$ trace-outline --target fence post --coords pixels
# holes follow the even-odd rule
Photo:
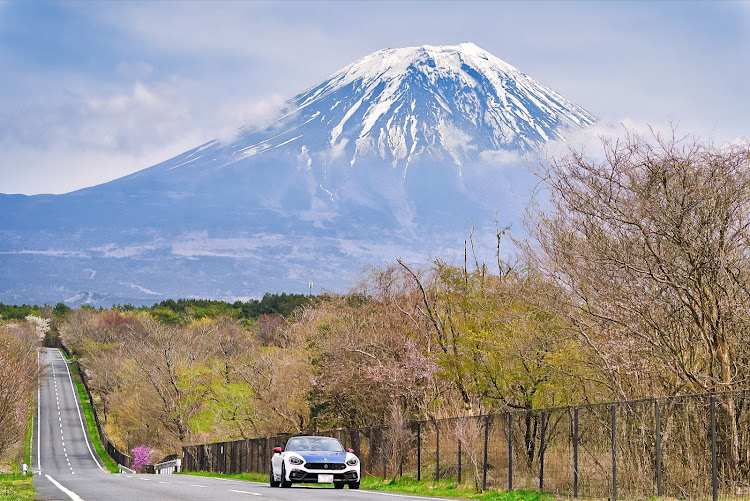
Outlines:
[[[513,452],[512,429],[512,415],[509,411],[507,414],[507,426],[508,424],[507,433],[508,461],[508,490],[511,491],[513,490]]]
[[[255,472],[255,439],[251,438],[247,442],[248,447],[250,447],[250,456],[247,461],[249,465],[248,470],[250,472]]]
[[[539,488],[543,493],[544,487],[544,458],[545,438],[545,434],[546,416],[545,411],[541,411],[541,425],[540,448],[539,452],[540,462],[539,484]]]
[[[654,399],[655,438],[656,469],[657,489],[657,497],[663,497],[662,471],[662,462],[661,439],[661,428],[660,409],[658,399]]]
[[[487,414],[485,421],[484,445],[483,456],[483,472],[482,489],[486,491],[487,483],[488,454],[489,431],[491,415]]]
[[[381,429],[381,448],[383,468],[383,479],[386,480],[387,478],[387,464],[386,447],[387,437],[386,439],[385,429]]]
[[[712,497],[713,501],[717,501],[718,497],[718,475],[717,452],[716,415],[716,396],[711,394],[710,401],[711,438],[712,469]]]
[[[579,411],[578,407],[574,407],[573,440],[574,464],[574,497],[577,498],[578,496],[579,472],[578,457],[578,450],[579,442],[578,435],[579,415]]]
[[[368,472],[374,475],[375,470],[374,469],[375,464],[376,464],[374,456],[375,454],[375,449],[373,439],[373,434],[372,427],[369,427],[368,430],[369,447],[368,466]]]
[[[434,421],[436,433],[436,470],[435,477],[436,481],[438,481],[440,477],[440,429],[438,421]]]
[[[417,480],[421,482],[421,422],[417,420]]]
[[[270,462],[266,460],[267,453],[268,449],[268,438],[264,438],[263,441],[263,445],[261,457],[262,459],[261,461],[263,466],[262,467],[262,473],[267,473],[266,469]]]
[[[611,433],[612,455],[612,501],[617,501],[617,474],[616,451],[616,404],[611,404],[610,408],[611,420]]]
[[[457,482],[460,486],[462,479],[462,445],[460,437],[458,440],[458,477]]]

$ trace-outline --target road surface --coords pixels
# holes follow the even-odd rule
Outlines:
[[[266,500],[303,501],[326,500],[385,501],[439,499],[371,491],[293,486],[288,489],[272,488],[267,484],[234,480],[182,475],[149,475],[111,474],[105,470],[89,441],[74,384],[65,359],[57,349],[43,349],[39,351],[41,365],[47,366],[47,371],[40,382],[38,411],[32,443],[32,468],[38,500],[109,501],[205,501]]]

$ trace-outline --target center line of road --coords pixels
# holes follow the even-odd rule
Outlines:
[[[247,494],[250,494],[256,496],[262,496],[262,494],[254,492],[248,491],[238,490],[230,489],[227,491],[231,492]]]
[[[193,484],[190,486],[195,487],[205,488],[208,486],[196,484]]]

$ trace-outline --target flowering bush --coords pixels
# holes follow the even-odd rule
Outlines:
[[[153,464],[155,451],[149,447],[145,445],[141,445],[134,447],[131,451],[133,458],[133,469],[141,473],[145,468],[146,464],[147,465]]]

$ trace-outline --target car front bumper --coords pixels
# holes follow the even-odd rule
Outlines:
[[[333,479],[333,483],[351,483],[359,481],[359,472],[353,467],[343,471],[319,470],[310,470],[303,467],[293,467],[288,474],[289,480],[294,483],[325,483],[320,481],[319,475],[332,475]]]

